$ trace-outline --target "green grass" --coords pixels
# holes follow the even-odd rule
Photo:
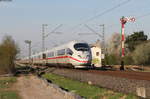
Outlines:
[[[131,94],[127,95],[128,96],[124,99],[137,99],[137,97],[132,95],[133,94]]]
[[[54,83],[65,89],[75,93],[88,99],[104,99],[102,98],[109,99],[121,99],[121,97],[125,96],[126,98],[127,99],[139,99],[136,96],[132,95],[127,95],[120,93],[114,92],[110,90],[104,89],[106,88],[101,88],[91,85],[90,85],[86,83],[81,82],[67,78],[53,74],[47,74],[43,75],[43,77],[50,80]]]
[[[103,89],[93,86],[91,86],[85,83],[80,83],[80,82],[68,79],[66,79],[66,78],[51,74],[46,74],[42,77],[44,77],[48,79],[52,80],[52,82],[62,87],[63,88],[67,89],[68,90],[76,93],[80,95],[81,96],[83,96],[89,98],[96,96],[97,94],[105,92],[105,89]],[[90,91],[87,91],[88,90]]]
[[[116,93],[116,94],[109,97],[108,99],[118,99],[124,96],[122,93]]]
[[[19,99],[18,93],[17,95],[16,92],[12,91],[0,91],[0,99]]]
[[[9,88],[12,83],[16,82],[16,77],[4,77],[0,78],[0,89],[5,88]]]
[[[12,90],[11,88],[13,83],[15,83],[17,81],[16,78],[17,77],[1,77],[0,80],[0,99],[20,99],[19,96],[16,91]]]

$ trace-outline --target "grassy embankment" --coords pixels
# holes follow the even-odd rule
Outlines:
[[[44,75],[43,76],[43,77],[50,80],[54,83],[67,90],[75,93],[88,99],[138,99],[138,97],[129,94],[129,95],[121,93],[116,92],[102,88],[101,88],[87,84],[88,83],[83,83],[78,81],[72,80],[68,78],[64,78],[64,77],[53,74],[46,74]]]
[[[16,91],[12,89],[13,82],[14,84],[16,81],[16,77],[0,77],[0,99],[20,99],[19,96]]]

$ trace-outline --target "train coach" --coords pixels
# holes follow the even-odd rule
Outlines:
[[[57,66],[61,67],[66,66],[64,67],[83,68],[88,68],[91,64],[92,57],[90,48],[88,44],[84,42],[74,41],[72,41],[68,43],[51,49],[47,50],[43,52],[41,52],[31,56],[30,59],[31,59],[33,64],[42,64],[52,66]],[[26,58],[26,62],[29,62],[29,58]]]

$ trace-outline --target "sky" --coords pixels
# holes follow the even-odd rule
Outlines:
[[[79,35],[79,33],[94,33],[88,29],[85,24],[92,28],[96,32],[102,34],[102,27],[100,27],[101,24],[105,24],[105,36],[106,42],[109,41],[110,36],[114,33],[120,33],[121,29],[120,24],[120,19],[122,16],[129,17],[135,17],[137,21],[133,22],[128,22],[125,27],[125,31],[126,35],[132,34],[133,32],[142,30],[150,37],[150,8],[149,3],[150,5],[150,0],[1,0],[0,3],[0,42],[5,35],[11,35],[20,47],[22,56],[27,55],[28,51],[27,44],[24,43],[24,40],[32,40],[32,51],[36,52],[41,50],[42,46],[42,24],[49,24],[45,28],[45,34],[50,33],[52,34],[47,37],[45,42],[46,48],[51,48],[57,45],[68,42],[72,40],[82,40],[87,42],[92,43],[101,38],[96,35]],[[63,25],[54,32],[61,32],[61,34],[52,33],[51,32],[61,24]],[[118,8],[112,9],[114,7],[118,5]],[[101,14],[106,11],[108,13]],[[122,4],[122,3],[127,1],[127,3]]]

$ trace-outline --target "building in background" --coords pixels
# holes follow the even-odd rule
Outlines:
[[[101,44],[99,40],[97,40],[96,43],[90,45],[91,49],[92,57],[92,65],[96,67],[101,67],[102,65],[102,60],[101,62],[102,58],[101,48]]]

